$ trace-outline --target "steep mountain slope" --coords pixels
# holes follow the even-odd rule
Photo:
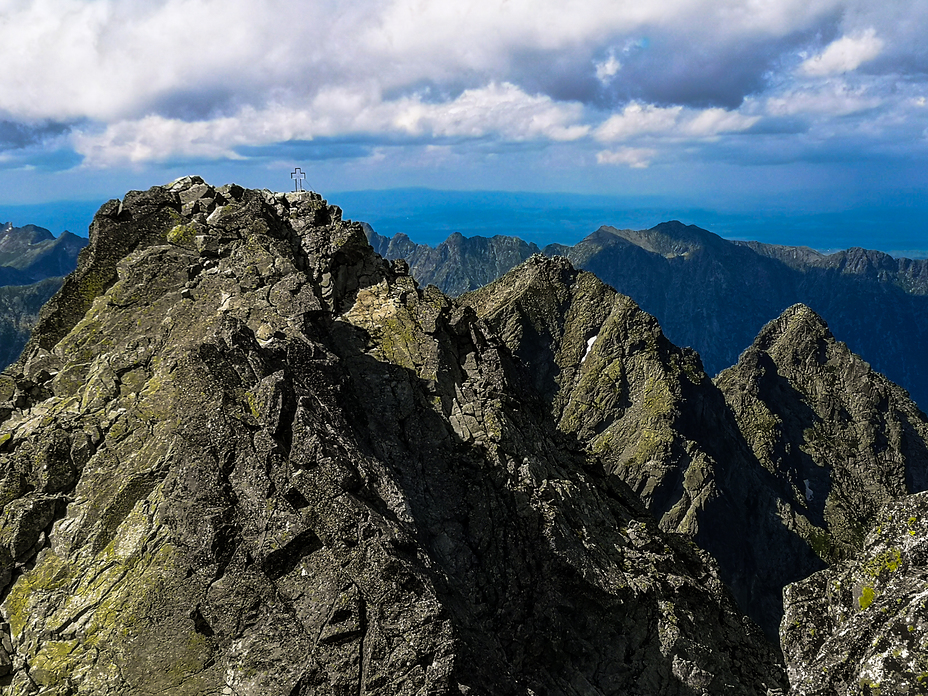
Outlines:
[[[27,286],[0,286],[0,369],[7,366],[18,358],[29,337],[33,327],[38,319],[40,309],[61,286],[62,278],[50,278]]]
[[[87,244],[87,240],[65,231],[57,239],[46,229],[33,225],[27,225],[18,229],[8,222],[0,227],[0,285],[27,285],[47,278],[64,276],[75,268],[78,253]]]
[[[857,550],[883,502],[906,494],[928,489],[928,421],[903,390],[882,376],[835,339],[825,322],[808,307],[796,304],[764,328],[750,348],[743,353],[737,365],[723,372],[716,380],[760,463],[779,480],[783,494],[790,490],[795,520],[783,520],[800,534],[814,539],[817,551],[825,561],[836,561]]]
[[[687,534],[719,560],[724,580],[731,586],[743,609],[774,637],[782,616],[781,589],[857,549],[878,507],[885,500],[928,488],[928,422],[903,391],[877,374],[833,338],[819,318],[805,307],[794,307],[764,330],[738,366],[721,375],[718,388],[710,381],[694,351],[677,348],[665,338],[655,319],[591,274],[574,270],[567,260],[536,256],[493,284],[461,297],[496,331],[528,369],[561,431],[578,438],[639,494],[665,530]],[[771,364],[761,385],[797,382],[796,390],[758,388],[757,363]],[[763,361],[757,354],[773,344],[791,347],[775,351]],[[858,437],[852,458],[843,442]],[[811,460],[803,451],[815,446]],[[785,365],[779,375],[775,360]]]
[[[909,389],[918,401],[928,401],[928,375],[922,346],[928,338],[927,261],[896,260],[882,253],[855,249],[828,256],[802,249],[730,242],[697,227],[670,222],[640,233],[606,228],[567,251],[567,256],[578,266],[591,271],[622,293],[630,294],[645,309],[657,317],[668,336],[677,344],[694,346],[712,374],[734,363],[741,349],[748,344],[761,326],[795,303],[803,303],[815,310],[850,346],[891,379]]]
[[[374,255],[361,230],[314,194],[276,194],[230,186],[214,189],[195,177],[106,203],[92,222],[90,248],[46,308],[21,360],[0,377],[0,582],[3,586],[0,662],[2,694],[382,694],[760,694],[785,684],[775,652],[735,608],[709,560],[688,542],[659,530],[631,491],[571,437],[556,430],[543,402],[507,349],[474,312],[430,288],[420,290],[401,264],[390,266]]]
[[[928,261],[895,259],[879,252],[853,249],[826,256],[810,249],[728,241],[696,226],[667,221],[647,231],[619,230],[605,225],[575,246],[551,245],[543,250],[546,255],[566,255],[576,267],[588,270],[656,316],[669,339],[678,345],[693,346],[699,353],[709,375],[733,365],[744,346],[749,345],[761,327],[794,303],[803,303],[815,310],[850,347],[891,379],[907,388],[918,403],[928,403],[928,368],[923,347],[928,341]],[[412,274],[455,295],[459,290],[443,283],[444,265],[421,268],[411,261]],[[377,249],[387,258],[400,258],[407,249],[385,245]],[[470,269],[479,268],[479,256],[469,260]],[[482,270],[491,281],[493,263]],[[417,245],[417,255],[426,253]]]

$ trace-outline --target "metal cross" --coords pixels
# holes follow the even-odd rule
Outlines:
[[[302,170],[298,167],[291,173],[291,177],[294,181],[294,191],[297,192],[303,191],[302,180],[305,179],[305,174]]]

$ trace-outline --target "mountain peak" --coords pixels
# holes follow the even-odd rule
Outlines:
[[[702,692],[758,696],[785,685],[776,652],[737,610],[710,559],[659,528],[625,484],[604,472],[602,461],[561,433],[500,337],[475,312],[432,287],[420,288],[401,263],[389,264],[375,254],[362,228],[314,193],[277,193],[211,185],[191,177],[105,203],[92,221],[89,249],[44,313],[23,358],[0,376],[0,461],[7,470],[0,507],[0,670],[23,693],[210,693],[273,694],[420,693],[426,694],[637,693],[665,696]],[[533,258],[526,268],[540,275],[563,273],[610,294],[591,274],[575,272],[565,260]],[[640,340],[653,339],[653,319]]]
[[[647,230],[618,229],[610,226],[603,226],[592,235],[586,238],[585,242],[608,242],[607,234],[614,238],[623,239],[647,251],[669,258],[689,255],[708,246],[716,247],[720,244],[729,244],[719,236],[693,225],[687,225],[675,220],[661,223]]]
[[[810,341],[823,341],[835,342],[834,337],[826,322],[814,311],[806,305],[801,303],[796,303],[783,311],[780,316],[768,323],[762,328],[754,342],[754,347],[768,352],[775,350],[778,344],[783,345],[799,342],[803,347]]]

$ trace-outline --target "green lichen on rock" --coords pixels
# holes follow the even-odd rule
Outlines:
[[[876,595],[874,589],[868,586],[862,586],[860,596],[858,601],[859,607],[862,611],[867,609],[872,603]]]
[[[178,224],[171,228],[167,233],[166,238],[169,243],[186,248],[195,248],[195,238],[199,231],[198,226],[191,224]]]
[[[892,573],[898,570],[902,562],[902,555],[899,548],[890,548],[878,554],[863,564],[862,571],[876,578],[880,578],[886,573]]]

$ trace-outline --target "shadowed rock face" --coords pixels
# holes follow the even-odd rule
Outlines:
[[[0,369],[14,362],[19,356],[28,339],[32,329],[36,322],[41,308],[61,286],[62,278],[49,278],[42,281],[24,286],[13,285],[0,287]]]
[[[708,557],[682,538],[663,532],[600,456],[583,453],[575,433],[557,431],[546,403],[504,343],[475,313],[431,288],[421,291],[400,264],[391,267],[374,254],[360,229],[314,194],[285,194],[211,186],[194,176],[105,204],[93,222],[89,247],[59,293],[48,303],[21,360],[0,376],[0,612],[0,688],[4,694],[406,694],[761,694],[785,684],[775,651],[735,608]]]
[[[834,340],[824,323],[809,309],[798,305],[765,328],[738,365],[720,376],[717,387],[705,374],[697,354],[669,343],[654,318],[589,273],[574,270],[565,258],[548,259],[538,255],[494,283],[461,298],[493,327],[529,372],[561,431],[579,439],[638,494],[665,530],[685,534],[714,555],[742,608],[774,638],[782,617],[782,588],[857,550],[876,510],[884,501],[926,488],[928,423],[906,394]],[[853,438],[853,453],[845,445]]]
[[[780,492],[794,510],[791,525],[803,536],[814,540],[817,553],[830,563],[857,551],[879,508],[888,500],[928,488],[928,420],[902,389],[885,378],[836,340],[820,317],[806,306],[796,304],[763,329],[751,347],[743,353],[737,365],[722,373],[717,381],[758,461],[778,480]]]

